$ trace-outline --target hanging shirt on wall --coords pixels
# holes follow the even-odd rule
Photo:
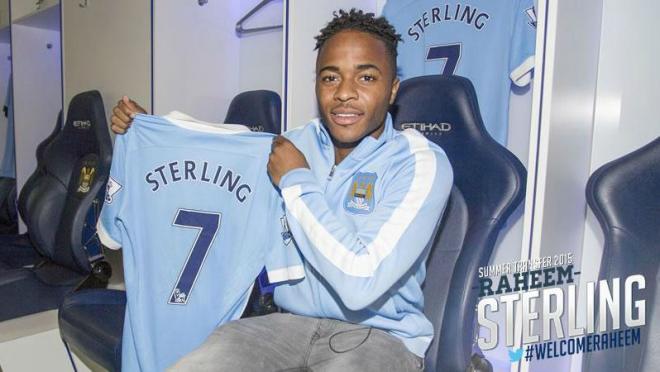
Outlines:
[[[161,371],[199,346],[218,325],[240,317],[248,300],[254,280],[265,265],[271,283],[304,278],[302,262],[286,227],[281,199],[265,171],[273,135],[250,132],[246,127],[233,125],[216,126],[198,122],[177,112],[165,117],[137,115],[128,134],[117,137],[105,202],[98,225],[99,235],[104,245],[114,249],[123,248],[125,280],[127,291],[127,305],[122,348],[122,371]]]
[[[401,80],[417,76],[437,74],[458,75],[469,78],[475,87],[482,118],[488,131],[495,140],[506,145],[508,120],[509,95],[512,82],[521,87],[530,83],[534,60],[536,25],[536,16],[532,0],[467,0],[463,1],[413,0],[388,0],[382,13],[394,26],[403,39],[398,48],[398,66]]]
[[[16,178],[15,163],[15,153],[14,130],[13,96],[13,80],[11,74],[8,83],[5,106],[7,110],[6,114],[7,118],[7,127],[5,141],[4,153],[2,158],[2,162],[0,162],[0,177]]]

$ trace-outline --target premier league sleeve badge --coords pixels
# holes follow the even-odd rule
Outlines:
[[[354,175],[343,205],[348,212],[355,214],[370,214],[374,208],[374,194],[377,177],[377,173],[359,172]]]

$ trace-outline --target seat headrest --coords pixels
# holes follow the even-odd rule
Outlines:
[[[470,218],[500,218],[513,205],[517,205],[524,198],[525,176],[525,168],[515,156],[491,137],[484,127],[478,106],[476,93],[469,79],[457,76],[432,75],[409,79],[402,82],[395,102],[391,108],[395,129],[415,128],[446,152],[453,168],[455,184],[462,192],[470,209]]]
[[[239,94],[231,101],[224,123],[239,124],[248,126],[253,131],[266,132],[276,134],[281,134],[281,101],[279,95],[273,91],[265,90],[257,90],[253,91],[247,91]]]
[[[619,228],[629,233],[648,246],[655,246],[660,239],[660,229],[658,229],[658,220],[660,220],[660,205],[658,201],[660,186],[660,136],[643,147],[629,154],[604,165],[593,173],[586,186],[587,201],[597,218],[602,228],[606,233],[613,228]]]
[[[44,153],[47,147],[62,129],[63,113],[61,109],[58,114],[57,120],[55,125],[51,133],[37,146],[36,155],[37,162],[38,166],[43,165]]]
[[[66,121],[62,130],[65,138],[67,138],[71,141],[78,141],[85,142],[87,146],[99,146],[101,139],[106,137],[107,125],[103,103],[100,93],[95,90],[81,93],[73,97],[69,105],[67,113]],[[90,152],[94,152],[93,149],[85,151],[82,147],[79,151],[83,155]]]
[[[44,163],[48,169],[56,175],[60,173],[58,170],[63,167],[70,167],[78,159],[89,153],[97,153],[101,164],[109,164],[112,156],[112,143],[109,135],[102,98],[98,91],[94,90],[81,93],[73,97],[69,105],[65,124],[61,131],[57,134],[45,151]],[[67,174],[67,179],[61,179],[64,185],[68,185],[70,169],[61,174]]]

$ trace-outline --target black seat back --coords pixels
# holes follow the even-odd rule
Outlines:
[[[15,200],[16,200],[16,178],[0,177],[0,235],[13,234],[17,234],[17,220]]]
[[[253,91],[246,91],[235,96],[231,102],[224,123],[240,124],[248,126],[252,131],[256,131],[277,134],[281,134],[281,100],[278,94],[272,91],[264,90],[257,90]]]
[[[85,216],[100,189],[106,183],[111,161],[112,147],[107,127],[102,99],[98,91],[89,91],[75,96],[70,104],[65,125],[43,152],[42,170],[30,184],[30,193],[21,212],[35,247],[41,254],[56,263],[67,268],[83,272],[89,272],[89,264],[82,241],[82,233]]]
[[[36,153],[37,166],[35,170],[26,181],[20,191],[18,198],[18,211],[21,217],[25,220],[27,211],[30,207],[29,206],[33,201],[37,195],[34,191],[35,182],[44,175],[44,154],[47,148],[55,138],[62,128],[63,114],[61,110],[58,115],[56,123],[52,131],[47,138],[46,138],[37,146]]]
[[[658,290],[658,271],[660,263],[660,230],[658,223],[660,219],[660,137],[645,146],[623,157],[602,166],[590,176],[586,189],[586,198],[602,229],[605,241],[599,275],[599,281],[618,277],[622,282],[630,275],[641,274],[645,276],[646,286],[644,290],[636,289],[633,293],[633,301],[646,300],[646,327],[641,330],[641,344],[611,349],[606,352],[584,354],[582,370],[586,372],[595,371],[651,371],[660,370],[660,340],[652,336],[660,333],[660,314]],[[624,300],[618,314],[623,318],[624,310]],[[625,323],[621,319],[622,329],[626,329]],[[597,314],[596,322],[600,321]]]
[[[464,371],[469,362],[472,348],[477,300],[477,267],[487,265],[499,233],[509,217],[524,198],[526,172],[519,159],[489,136],[482,122],[474,89],[469,80],[463,77],[434,75],[410,79],[402,82],[397,99],[391,110],[396,129],[415,128],[441,147],[447,154],[454,172],[454,188],[427,265],[427,276],[424,288],[425,300],[425,312],[434,325],[435,335],[426,357],[427,370]]]
[[[49,136],[39,143],[36,150],[37,167],[24,184],[18,199],[18,203],[16,203],[16,186],[15,179],[11,178],[0,178],[0,234],[16,234],[17,221],[16,208],[20,211],[25,211],[26,206],[35,194],[31,192],[35,180],[42,174],[43,158],[43,154],[46,148],[60,130],[62,125],[62,111],[60,111],[55,126]]]

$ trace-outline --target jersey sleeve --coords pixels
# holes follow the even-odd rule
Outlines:
[[[292,236],[285,213],[283,201],[268,177],[265,177],[269,183],[265,186],[269,189],[269,199],[268,220],[270,223],[266,226],[270,230],[268,235],[270,244],[269,253],[266,259],[266,269],[269,283],[274,284],[303,279],[305,277],[302,259],[296,246],[293,242]]]
[[[328,205],[322,187],[309,169],[296,169],[286,174],[280,183],[290,227],[298,247],[306,260],[328,282],[348,309],[355,310],[364,309],[378,300],[406,275],[413,266],[421,264],[427,248],[447,201],[453,180],[451,168],[445,154],[440,150],[430,150],[428,141],[420,134],[408,132],[412,155],[383,174],[383,189],[377,206],[361,225],[354,225],[338,217]]]
[[[111,249],[118,249],[122,247],[121,231],[122,225],[120,213],[126,196],[125,187],[126,183],[125,168],[126,146],[126,135],[116,136],[113,153],[113,158],[109,178],[106,187],[106,192],[105,199],[97,225],[97,232],[102,243],[107,247]]]
[[[521,87],[530,83],[534,64],[537,19],[533,0],[519,0],[517,8],[515,9],[514,24],[510,53],[509,64],[510,78],[514,84]]]

